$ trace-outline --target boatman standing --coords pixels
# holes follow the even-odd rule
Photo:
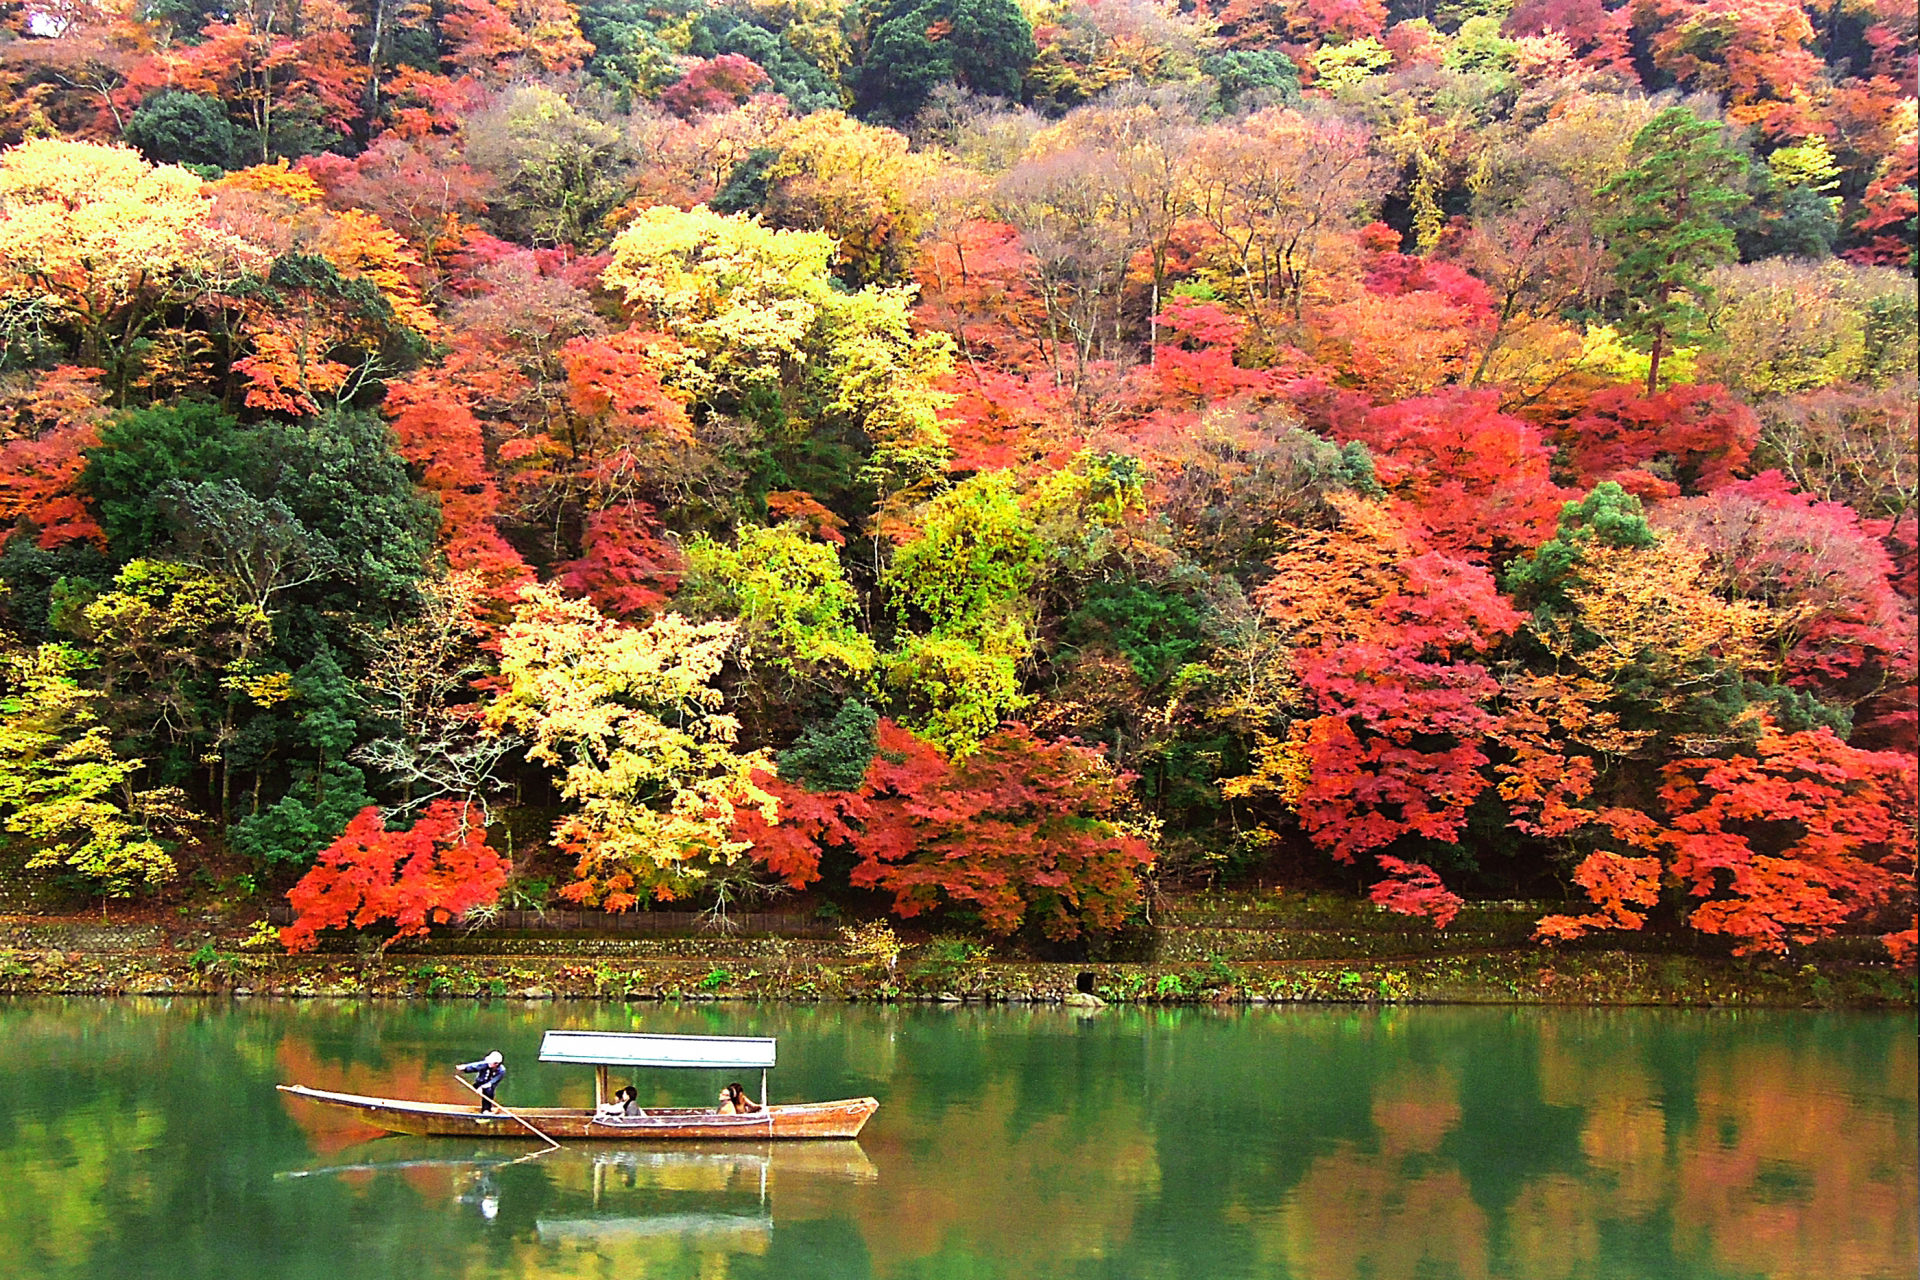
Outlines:
[[[482,1096],[480,1111],[484,1113],[495,1110],[494,1095],[499,1083],[506,1073],[502,1054],[496,1049],[478,1061],[460,1065],[455,1069],[460,1073],[472,1073],[475,1077],[474,1085]]]

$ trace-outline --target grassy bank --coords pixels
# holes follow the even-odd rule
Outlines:
[[[383,950],[370,946],[295,957],[249,939],[250,930],[222,919],[128,923],[0,917],[0,994],[227,994],[236,996],[656,1000],[944,1000],[1084,1003],[1489,1003],[1858,1008],[1915,1008],[1916,980],[1878,961],[1869,939],[1838,939],[1790,960],[1702,954],[1697,939],[1632,938],[1638,949],[1543,950],[1526,939],[1539,904],[1490,904],[1471,908],[1443,934],[1344,899],[1245,894],[1186,899],[1163,908],[1152,932],[1115,951],[1126,959],[1043,961],[995,950],[974,939],[942,935],[908,940],[891,967],[836,940],[707,936],[669,939],[452,933]]]

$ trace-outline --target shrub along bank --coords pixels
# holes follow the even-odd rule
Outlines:
[[[1542,949],[1526,940],[1534,903],[1470,907],[1448,931],[1406,930],[1399,919],[1341,899],[1247,895],[1182,900],[1163,911],[1155,933],[1108,949],[1108,959],[1047,960],[998,951],[974,938],[950,935],[902,939],[882,924],[849,928],[838,939],[705,935],[676,938],[453,933],[381,948],[362,938],[349,949],[290,957],[261,928],[226,926],[212,918],[174,926],[0,916],[0,993],[520,999],[1034,1002],[1095,1006],[1106,1003],[1489,1003],[1862,1008],[1915,1008],[1916,979],[1876,959],[1868,940],[1837,939],[1789,960],[1704,954],[1690,938],[1640,935],[1644,950]]]

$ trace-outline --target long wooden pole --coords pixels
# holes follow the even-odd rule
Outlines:
[[[548,1144],[549,1148],[557,1149],[562,1145],[523,1117],[490,1098],[457,1071],[456,1076],[460,1083],[485,1101],[492,1103],[493,1107],[513,1119]]]

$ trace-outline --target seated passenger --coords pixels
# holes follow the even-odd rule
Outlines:
[[[751,1114],[761,1110],[760,1106],[745,1094],[743,1087],[739,1082],[733,1082],[725,1086],[719,1095],[720,1104],[717,1108],[718,1113],[724,1115]]]
[[[639,1116],[641,1112],[637,1102],[637,1091],[629,1083],[616,1091],[610,1100],[599,1103],[595,1112],[595,1119]]]

